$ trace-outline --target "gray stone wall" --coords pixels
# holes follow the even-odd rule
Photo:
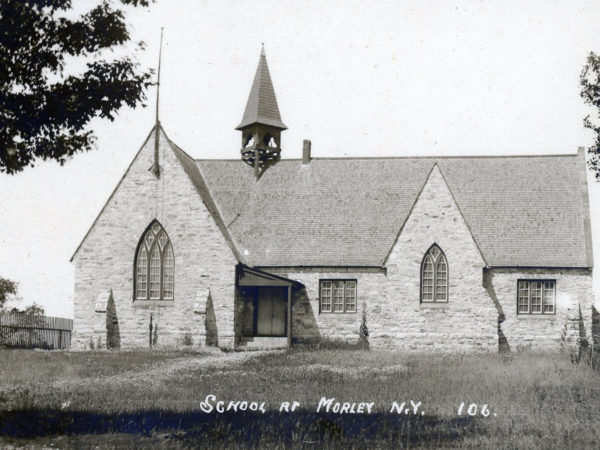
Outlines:
[[[404,226],[387,262],[389,284],[387,288],[403,316],[401,326],[396,325],[396,339],[410,342],[409,348],[428,349],[451,351],[497,351],[497,311],[483,286],[483,269],[485,262],[437,165],[435,165]],[[447,304],[420,304],[420,273],[423,256],[434,242],[440,247],[447,257],[449,280],[449,299]],[[395,317],[386,316],[377,332],[381,334],[394,326]]]
[[[341,269],[340,270],[318,271],[308,269],[302,270],[296,268],[294,272],[288,271],[286,276],[303,284],[305,288],[293,290],[292,305],[292,337],[296,340],[313,341],[321,338],[351,342],[357,342],[361,319],[361,314],[363,306],[367,308],[369,328],[373,320],[377,320],[380,314],[381,305],[388,302],[384,300],[386,279],[383,273],[374,273]],[[357,279],[357,313],[319,313],[319,283],[320,279]]]
[[[358,339],[362,309],[366,307],[371,346],[377,348],[429,351],[498,351],[498,311],[483,285],[483,270],[485,263],[439,170],[436,165],[427,181],[385,264],[387,271],[348,270],[324,271],[286,269],[285,275],[304,284],[306,288],[295,292],[293,310],[293,336],[297,339],[331,338],[354,341]],[[447,257],[449,269],[449,302],[437,304],[420,304],[420,274],[422,258],[433,243],[438,244]],[[319,313],[319,279],[352,278],[357,279],[358,313],[343,314]]]
[[[526,349],[549,350],[555,350],[564,347],[571,350],[576,348],[581,327],[587,339],[591,340],[592,310],[592,272],[584,269],[501,269],[490,269],[489,278],[491,288],[491,294],[498,303],[504,318],[501,324],[501,329],[511,350],[517,351]],[[517,314],[517,283],[519,279],[550,279],[555,280],[556,297],[555,314],[551,315],[543,315]],[[581,308],[581,325],[579,319],[579,312]]]
[[[293,309],[293,335],[295,339],[310,339],[327,338],[357,341],[362,309],[366,308],[371,347],[413,350],[470,351],[498,351],[500,338],[498,331],[499,319],[501,335],[511,350],[534,349],[557,350],[563,347],[574,349],[578,341],[580,330],[591,340],[592,284],[591,271],[583,269],[496,269],[484,270],[485,262],[438,168],[435,166],[389,256],[386,265],[387,272],[313,269],[295,270],[291,268],[279,272],[304,284],[307,288],[295,291]],[[447,304],[420,304],[420,273],[423,256],[434,242],[445,252],[449,268],[449,300]],[[516,315],[517,279],[556,279],[556,314],[551,316]],[[357,279],[358,310],[356,314],[319,313],[319,279],[352,278]]]
[[[591,272],[586,270],[548,270],[484,269],[486,264],[438,167],[434,167],[397,239],[381,268],[282,268],[270,271],[300,282],[305,287],[293,291],[292,333],[294,340],[337,339],[353,342],[358,340],[362,310],[366,311],[371,346],[375,348],[423,351],[497,351],[499,318],[502,333],[512,351],[528,348],[555,349],[575,345],[578,337],[580,307],[586,335],[590,337],[592,291]],[[90,343],[106,345],[106,312],[96,312],[95,304],[100,294],[105,296],[112,289],[122,348],[147,346],[150,314],[158,331],[158,345],[183,345],[185,336],[191,336],[195,345],[215,344],[221,347],[232,347],[240,342],[240,337],[251,333],[253,326],[252,296],[235,288],[235,268],[237,260],[165,138],[161,134],[160,145],[161,178],[157,180],[149,170],[153,161],[153,136],[146,142],[75,256],[75,316],[72,343],[74,348],[87,348]],[[175,300],[160,303],[133,301],[133,274],[135,249],[146,228],[155,218],[160,222],[171,239],[175,258]],[[420,300],[420,273],[423,256],[434,242],[444,251],[448,262],[449,278],[449,302],[423,305]],[[516,316],[517,282],[519,278],[556,279],[557,313],[553,316]],[[319,283],[320,279],[357,279],[357,313],[319,313]]]
[[[214,314],[218,344],[223,347],[232,347],[234,343],[234,317],[235,265],[237,261],[167,141],[165,135],[160,133],[160,157],[161,175],[158,180],[149,169],[153,162],[154,138],[148,139],[90,231],[74,258],[75,278],[73,348],[87,348],[90,342],[104,342],[106,334],[105,313],[95,311],[95,304],[99,294],[113,290],[116,312],[119,323],[122,348],[148,345],[149,320],[152,313],[154,326],[158,326],[158,345],[181,345],[186,334],[191,335],[194,343],[202,345],[214,338],[206,335],[206,318]],[[175,261],[175,289],[173,301],[153,302],[133,301],[133,272],[136,247],[146,228],[155,218],[160,222],[171,240]],[[200,289],[210,290],[212,311],[207,314],[194,314],[194,302]]]

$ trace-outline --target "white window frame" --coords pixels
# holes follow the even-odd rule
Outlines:
[[[426,252],[422,260],[420,274],[420,301],[422,304],[443,303],[448,303],[449,299],[449,264],[444,252],[437,244],[433,244]],[[438,286],[438,264],[442,263],[445,265],[445,282],[443,286],[445,291],[445,298],[439,299],[437,290]],[[425,286],[431,289],[431,298],[424,296],[425,267],[429,260],[431,263],[431,278],[426,279],[431,281],[431,286]],[[437,255],[434,255],[434,250],[438,252]]]
[[[556,279],[519,279],[517,282],[517,301],[516,305],[517,309],[517,315],[524,316],[532,315],[535,316],[547,316],[556,314]],[[533,310],[532,304],[532,300],[534,288],[534,283],[539,284],[540,288],[540,310]],[[547,311],[549,304],[547,301],[549,296],[548,293],[551,293],[551,311]],[[527,306],[526,310],[520,306]],[[527,300],[526,304],[523,300]]]
[[[174,254],[171,242],[164,228],[158,221],[154,220],[147,228],[142,235],[137,247],[134,259],[134,301],[160,301],[165,300],[170,301],[174,300],[175,282],[174,284],[175,264]],[[159,295],[151,296],[151,288],[152,256],[154,250],[158,250],[158,260],[159,264],[158,276],[159,286],[158,291]],[[172,265],[168,267],[170,279],[170,286],[166,286],[165,279],[165,272],[167,255],[170,251]],[[142,271],[138,273],[139,256],[144,248],[146,253],[145,266]],[[145,277],[144,290],[138,286],[138,275],[142,275]],[[168,291],[170,295],[165,295],[165,291]],[[152,294],[155,294],[155,290],[152,290]]]
[[[333,314],[353,314],[357,312],[358,295],[356,279],[319,279],[319,309],[320,313]],[[341,289],[343,297],[343,308],[340,310],[336,310],[336,291]],[[342,283],[341,287],[335,287],[338,283]]]

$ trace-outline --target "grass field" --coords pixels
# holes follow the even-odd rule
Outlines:
[[[352,350],[296,350],[282,352],[221,353],[217,350],[191,351],[52,352],[17,350],[0,350],[0,445],[24,445],[64,447],[145,447],[178,448],[240,446],[279,448],[295,447],[398,448],[597,448],[600,442],[600,376],[586,365],[573,365],[567,353],[497,355],[420,355]],[[226,409],[229,401],[264,403],[264,411],[204,412],[220,401]],[[373,403],[371,413],[346,413],[343,403],[353,404]],[[295,412],[278,412],[282,402],[299,402]],[[316,410],[322,397],[333,399],[329,412]],[[392,404],[406,403],[401,412],[390,411]],[[337,401],[344,414],[333,412]],[[411,402],[420,403],[415,415]]]

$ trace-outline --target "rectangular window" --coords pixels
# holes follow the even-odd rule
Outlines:
[[[326,313],[354,313],[357,309],[357,284],[356,280],[320,280],[320,311]]]
[[[525,281],[519,281],[518,294],[518,314],[525,313],[529,313],[529,282]]]
[[[345,281],[345,308],[346,312],[356,312],[356,281]]]
[[[155,245],[151,253],[150,259],[149,296],[152,299],[160,299],[161,266],[160,255],[158,245]]]
[[[429,258],[424,263],[423,271],[422,294],[422,301],[426,302],[433,301],[433,265]]]
[[[332,281],[321,281],[321,312],[332,312]]]
[[[555,314],[555,280],[518,280],[517,314]]]
[[[334,312],[344,312],[344,281],[335,281],[334,284]]]
[[[544,284],[543,307],[543,314],[554,314],[555,310],[555,285],[554,281],[545,281]]]

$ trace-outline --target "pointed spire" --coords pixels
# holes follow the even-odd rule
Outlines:
[[[287,129],[281,118],[273,86],[268,67],[263,43],[261,51],[259,62],[252,87],[249,96],[241,124],[235,129],[240,130],[250,125],[257,124],[269,125],[283,130]]]

